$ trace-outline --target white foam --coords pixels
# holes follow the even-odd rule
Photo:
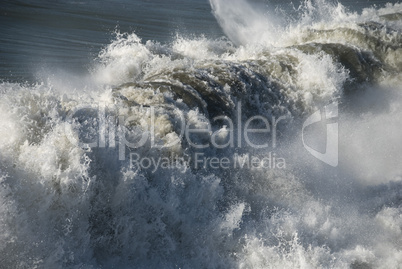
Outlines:
[[[117,34],[116,39],[99,54],[98,63],[89,78],[73,79],[68,75],[51,76],[39,85],[0,84],[0,252],[6,267],[86,268],[111,267],[127,268],[138,267],[169,268],[173,267],[270,268],[346,268],[350,267],[397,268],[402,261],[401,202],[401,154],[400,131],[402,127],[399,50],[390,48],[379,60],[387,67],[375,84],[345,96],[342,88],[351,76],[337,59],[323,52],[309,54],[296,46],[316,42],[323,44],[338,42],[354,48],[359,52],[372,49],[366,38],[356,38],[364,30],[357,24],[371,20],[393,27],[395,31],[366,31],[382,41],[397,40],[400,30],[398,22],[387,22],[379,16],[400,10],[400,4],[389,5],[383,9],[367,8],[362,14],[350,13],[340,5],[329,5],[323,1],[305,2],[297,22],[286,26],[244,1],[210,0],[213,10],[229,39],[187,38],[178,36],[170,45],[149,41],[143,42],[134,34]],[[206,102],[218,97],[227,102],[228,112],[239,99],[247,103],[248,113],[270,113],[275,110],[291,115],[296,123],[331,100],[341,101],[339,124],[340,165],[332,170],[311,156],[296,141],[300,131],[283,128],[276,153],[284,154],[289,165],[283,170],[247,169],[216,170],[190,169],[185,162],[170,169],[156,169],[154,173],[144,169],[132,169],[129,159],[119,160],[119,147],[81,147],[79,127],[91,134],[99,126],[90,111],[82,110],[81,121],[71,122],[68,114],[81,105],[105,106],[111,110],[105,124],[112,127],[119,115],[131,116],[133,132],[126,139],[137,137],[147,132],[152,120],[148,107],[155,106],[155,138],[162,147],[155,149],[148,144],[128,152],[151,158],[192,155],[192,149],[183,141],[172,147],[163,146],[177,141],[182,118],[193,128],[208,128],[206,115],[202,109],[222,108]],[[177,86],[203,105],[192,107],[167,89]],[[236,150],[199,150],[207,155],[232,157]],[[229,135],[228,126],[216,126],[218,143],[225,142]],[[263,151],[257,152],[245,146],[238,153],[268,155]],[[347,29],[330,34],[311,34],[321,30],[336,30],[343,27]],[[197,137],[202,143],[211,138],[211,134],[203,133]],[[149,82],[166,84],[165,90],[152,87]],[[272,84],[256,89],[260,81]],[[253,96],[243,93],[244,89],[254,90]],[[201,86],[202,94],[191,87]]]

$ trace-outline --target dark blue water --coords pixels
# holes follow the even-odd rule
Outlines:
[[[156,40],[162,42],[168,42],[178,33],[185,35],[196,35],[207,34],[215,37],[222,34],[217,23],[211,13],[208,2],[200,0],[182,1],[139,1],[134,1],[2,1],[0,17],[1,30],[0,35],[0,78],[5,79],[18,79],[28,77],[41,68],[63,67],[74,72],[81,72],[86,70],[91,61],[98,53],[102,47],[109,43],[115,30],[123,32],[135,32],[145,40]]]
[[[2,0],[0,10],[0,79],[11,81],[33,80],[40,70],[61,69],[74,73],[86,72],[101,49],[112,40],[114,31],[127,32],[134,32],[145,41],[150,40],[161,42],[171,42],[177,34],[184,36],[197,36],[204,35],[210,38],[216,38],[223,35],[218,23],[212,14],[208,0],[175,0],[171,1],[151,0],[87,1],[24,1]],[[292,2],[254,0],[264,9],[271,10],[281,7],[285,10],[290,10],[294,7],[298,7],[300,3],[296,1]],[[349,10],[360,11],[365,7],[376,5],[381,6],[390,1],[349,1],[341,1]]]

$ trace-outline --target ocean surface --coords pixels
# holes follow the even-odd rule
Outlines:
[[[303,2],[251,0],[163,0],[53,1],[4,0],[0,7],[0,269],[25,268],[311,268],[392,269],[402,267],[402,4],[396,1],[346,1],[312,0]]]

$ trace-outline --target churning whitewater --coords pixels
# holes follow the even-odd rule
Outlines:
[[[0,86],[0,268],[402,268],[402,34],[402,4],[388,4],[382,8],[371,7],[354,14],[343,6],[319,0],[305,2],[288,17],[279,10],[266,13],[244,0],[210,0],[211,10],[227,36],[219,39],[177,36],[171,43],[164,44],[149,40],[142,40],[134,33],[116,33],[113,41],[100,52],[88,75],[51,74],[34,84],[2,82]],[[329,104],[338,104],[339,162],[331,166],[311,156],[302,144],[325,141],[325,132],[305,128],[303,141],[303,124],[308,117]]]

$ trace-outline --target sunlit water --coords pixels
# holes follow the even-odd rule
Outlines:
[[[327,2],[323,0],[293,4],[238,0],[214,0],[213,1],[110,1],[100,4],[96,1],[54,2],[15,1],[3,2],[1,7],[0,52],[0,183],[0,268],[401,268],[402,260],[402,95],[402,4],[381,2]],[[327,122],[308,124],[314,115],[327,117]],[[324,154],[335,144],[336,153]],[[338,131],[335,139],[331,134],[335,125]],[[322,152],[316,159],[310,152]]]

